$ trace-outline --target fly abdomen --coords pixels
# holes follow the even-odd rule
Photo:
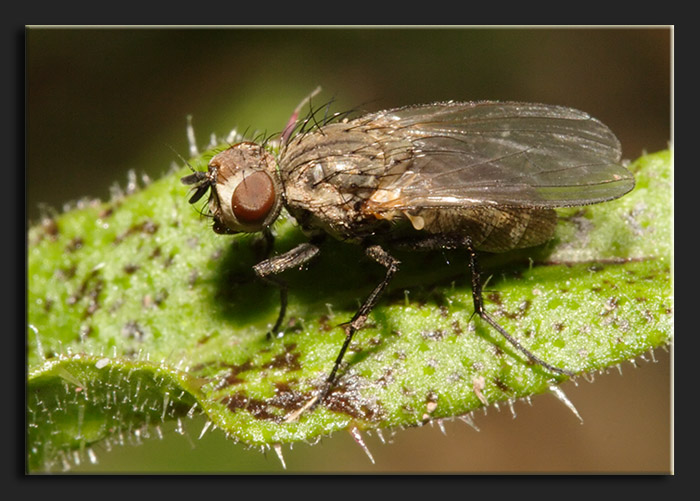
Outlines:
[[[424,209],[413,213],[409,212],[404,214],[415,228],[433,234],[464,234],[470,237],[476,250],[491,252],[503,252],[518,248],[525,248],[541,244],[552,238],[557,222],[556,212],[552,209],[530,208],[510,208],[483,206],[455,209]]]

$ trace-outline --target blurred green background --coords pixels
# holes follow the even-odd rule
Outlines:
[[[621,139],[624,159],[666,148],[671,140],[671,29],[663,28],[507,29],[503,28],[323,29],[316,28],[160,29],[74,29],[37,27],[27,29],[26,172],[27,218],[37,222],[43,205],[60,209],[65,203],[85,196],[107,198],[112,184],[126,185],[128,169],[157,178],[179,160],[175,152],[187,157],[186,116],[192,114],[199,145],[205,145],[211,132],[223,137],[233,127],[271,132],[281,131],[297,103],[319,84],[324,88],[317,103],[336,98],[335,111],[358,107],[367,111],[440,100],[519,100],[571,106],[585,111],[606,123]],[[303,444],[284,449],[289,472],[467,472],[556,471],[668,472],[671,468],[671,364],[667,352],[655,353],[658,363],[625,364],[619,372],[596,376],[596,383],[569,383],[562,387],[584,418],[584,426],[550,394],[516,405],[517,420],[506,407],[474,416],[481,433],[458,421],[446,423],[446,437],[437,426],[398,432],[388,445],[375,435],[365,438],[377,462],[374,467],[348,434],[338,434],[313,447]],[[203,421],[185,422],[186,436],[166,431],[164,440],[149,439],[137,447],[118,447],[107,454],[97,447],[98,465],[82,465],[77,471],[194,471],[217,472],[282,471],[274,453],[261,454],[226,441],[218,431],[197,440]]]

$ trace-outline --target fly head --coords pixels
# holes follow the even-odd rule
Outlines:
[[[224,233],[229,234],[242,232],[251,233],[260,231],[272,224],[278,216],[282,206],[282,186],[278,176],[274,157],[261,146],[251,142],[241,142],[230,147],[214,156],[209,163],[207,172],[196,172],[181,179],[182,184],[195,185],[195,192],[190,199],[189,203],[195,203],[210,189],[209,211],[214,220],[213,229],[216,233]]]

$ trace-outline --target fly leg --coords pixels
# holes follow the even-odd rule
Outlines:
[[[326,379],[320,392],[300,408],[291,413],[285,418],[285,422],[294,422],[305,410],[312,409],[327,397],[335,382],[338,369],[355,332],[362,328],[370,312],[374,307],[393,276],[398,269],[400,262],[378,245],[372,245],[365,248],[367,255],[386,268],[386,274],[381,283],[376,286],[350,321],[344,325],[346,333],[346,338],[336,359],[331,372]]]
[[[254,266],[253,268],[257,276],[266,281],[278,287],[280,291],[280,311],[276,321],[268,336],[278,331],[285,316],[287,304],[287,292],[288,288],[286,282],[280,278],[274,276],[288,269],[300,266],[309,261],[319,253],[319,249],[315,244],[308,243],[303,243],[283,254],[262,261]]]
[[[470,238],[466,237],[466,246],[469,253],[469,261],[472,277],[472,294],[475,312],[485,321],[497,331],[514,347],[529,358],[533,362],[545,368],[551,372],[573,377],[574,373],[570,371],[556,367],[539,358],[522,346],[518,340],[512,336],[491,317],[485,310],[483,301],[481,276],[475,251]]]
[[[483,300],[481,274],[477,258],[477,254],[472,241],[467,235],[437,234],[418,239],[396,241],[395,244],[400,247],[415,250],[452,249],[466,248],[469,253],[469,264],[471,272],[472,286],[472,295],[475,313],[492,327],[500,334],[514,347],[534,363],[543,367],[551,372],[569,376],[574,376],[573,372],[553,366],[538,357],[525,348],[521,343],[496,322],[485,309]]]
[[[379,300],[381,295],[398,269],[400,262],[378,245],[371,245],[365,249],[366,254],[371,258],[386,268],[386,273],[384,278],[381,283],[376,286],[350,321],[344,325],[346,337],[332,369],[324,384],[318,400],[319,402],[324,400],[332,388],[335,381],[337,372],[355,332],[361,329],[366,321],[369,314]]]

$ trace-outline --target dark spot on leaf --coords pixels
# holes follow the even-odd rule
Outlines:
[[[553,329],[558,332],[559,332],[563,331],[565,327],[565,323],[561,322],[558,322],[553,324]]]
[[[168,268],[173,263],[175,255],[173,254],[175,253],[172,253],[164,259],[163,264],[165,268]]]
[[[148,218],[147,220],[140,224],[140,231],[141,231],[148,234],[154,234],[158,229],[158,225]]]
[[[413,388],[406,386],[402,386],[402,394],[406,396],[411,397],[415,396],[415,391]]]
[[[230,386],[237,385],[245,382],[245,379],[238,376],[238,374],[234,373],[227,375],[219,385],[216,385],[220,388],[224,388]]]
[[[159,227],[156,223],[149,219],[147,219],[139,223],[131,226],[131,227],[121,234],[116,237],[114,241],[115,245],[119,244],[128,237],[138,233],[142,233],[148,235],[153,235],[157,231]]]
[[[197,344],[199,345],[203,345],[207,343],[212,337],[212,335],[211,334],[207,334],[197,340]],[[198,364],[191,370],[195,371],[199,370],[202,368],[203,364]]]
[[[79,336],[79,341],[83,341],[85,340],[93,335],[94,331],[93,327],[89,325],[83,325],[80,327]]]
[[[530,308],[532,303],[528,298],[521,303],[520,308],[520,315],[521,317],[526,315]]]
[[[115,208],[111,205],[106,207],[98,214],[99,219],[104,219],[110,217],[113,213]]]
[[[607,285],[612,289],[617,289],[617,285],[609,280],[610,279],[603,279],[603,283]]]
[[[123,305],[125,301],[121,298],[120,298],[113,302],[109,308],[109,313],[114,313],[120,309]]]
[[[65,248],[67,253],[72,253],[78,250],[83,246],[84,242],[82,238],[80,237],[74,237],[66,246]]]
[[[445,332],[441,330],[437,330],[425,331],[421,332],[421,336],[426,340],[438,341],[444,338],[445,336]]]
[[[149,257],[149,259],[153,259],[158,257],[160,256],[162,251],[160,246],[156,246],[150,254]]]
[[[457,336],[461,335],[463,332],[463,331],[458,320],[454,320],[452,323],[453,333]]]
[[[606,302],[604,306],[604,310],[601,314],[602,316],[606,316],[616,309],[618,305],[618,298],[613,296],[609,298]]]
[[[492,292],[487,294],[487,298],[493,303],[499,306],[503,305],[502,304],[502,301],[500,293],[496,292]]]
[[[382,341],[380,337],[373,337],[369,339],[367,344],[372,347],[376,347],[381,345]]]
[[[351,392],[346,392],[343,386],[337,385],[324,401],[324,404],[329,410],[347,415],[355,419],[359,419],[369,421],[375,421],[380,419],[381,414],[380,409],[362,402]]]
[[[167,298],[168,294],[167,290],[163,289],[154,295],[148,293],[143,296],[142,300],[142,304],[144,308],[152,308],[156,306],[160,306],[164,301]]]
[[[89,302],[84,315],[84,318],[93,314],[99,307],[99,295],[104,286],[104,280],[100,279],[95,282],[93,287],[89,290],[88,295]]]
[[[425,398],[425,402],[428,403],[436,403],[438,400],[438,395],[435,391],[431,390],[432,391],[428,391]]]
[[[154,298],[156,305],[160,306],[167,298],[169,294],[167,290],[163,289],[162,289],[158,292],[157,292],[155,297]]]
[[[123,271],[128,274],[132,274],[136,272],[140,267],[135,264],[131,263],[129,264],[128,264],[123,267]]]
[[[415,409],[410,405],[409,404],[405,404],[401,406],[401,411],[406,414],[410,416],[414,416],[416,413]]]
[[[275,420],[279,421],[281,418],[271,413],[268,408],[268,405],[265,401],[248,397],[241,393],[237,393],[237,394],[226,396],[221,399],[221,403],[227,406],[232,412],[236,412],[240,410],[244,410],[248,412],[258,419]]]
[[[221,363],[217,361],[210,361],[199,363],[191,367],[190,370],[192,372],[198,372],[206,368],[208,368],[217,365],[221,366]]]
[[[269,404],[277,408],[279,408],[289,412],[299,408],[311,397],[302,393],[292,390],[288,382],[277,382],[275,385],[275,395],[269,400]]]
[[[72,305],[76,304],[87,297],[88,299],[88,304],[85,312],[83,318],[93,314],[99,307],[99,295],[104,286],[104,280],[97,278],[99,274],[99,269],[94,269],[85,277],[78,288],[79,289],[67,299],[67,304]]]
[[[502,391],[505,393],[508,393],[512,391],[511,388],[498,378],[494,378],[493,381],[496,386]]]
[[[55,219],[48,217],[44,217],[41,222],[41,225],[45,235],[47,235],[51,241],[55,241],[57,238],[59,233],[59,229]]]
[[[78,267],[74,264],[67,267],[61,267],[56,271],[56,275],[57,279],[62,280],[69,280],[75,276]]]
[[[187,281],[188,286],[191,288],[195,285],[197,281],[199,276],[199,272],[196,270],[192,270],[189,275]]]
[[[301,332],[303,329],[303,324],[300,320],[299,318],[291,316],[288,321],[287,324],[287,332],[290,333],[297,332]]]
[[[223,378],[220,383],[220,387],[224,387],[237,384],[244,382],[242,378],[238,377],[241,373],[249,371],[255,368],[255,366],[249,359],[242,364],[236,365],[231,364],[219,363],[219,367],[225,367],[229,369],[228,373]],[[199,366],[195,366],[194,370],[199,370],[202,368]]]
[[[138,341],[144,341],[145,333],[143,329],[138,322],[134,321],[128,321],[122,328],[121,332],[123,336],[130,339],[134,339]]]
[[[510,312],[502,308],[498,310],[501,315],[509,319],[516,319],[520,317],[521,316],[521,312],[520,311],[513,313]]]
[[[293,351],[296,347],[296,344],[292,343],[285,346],[285,353],[275,356],[272,361],[261,366],[266,369],[272,369],[283,368],[289,371],[299,370],[301,368],[299,361],[300,353],[293,353]]]
[[[324,314],[319,317],[319,321],[320,327],[324,332],[328,332],[333,329],[333,327],[330,323],[329,318],[329,316]]]
[[[393,374],[393,369],[389,367],[384,372],[376,381],[376,384],[383,388],[390,384],[394,381]]]

